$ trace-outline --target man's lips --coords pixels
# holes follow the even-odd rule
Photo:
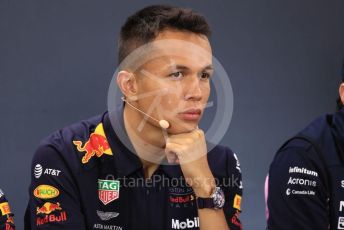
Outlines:
[[[186,110],[178,114],[179,117],[184,120],[191,121],[195,121],[199,120],[200,117],[202,112],[201,109],[189,109],[187,110]]]

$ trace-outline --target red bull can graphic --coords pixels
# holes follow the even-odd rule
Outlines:
[[[95,130],[90,136],[88,141],[86,141],[84,145],[83,145],[82,141],[73,141],[73,143],[76,147],[79,152],[84,153],[84,155],[82,158],[82,163],[84,164],[88,163],[90,159],[94,156],[100,157],[105,154],[108,155],[113,155],[109,144],[104,131],[103,124],[101,123],[99,124],[98,124]]]

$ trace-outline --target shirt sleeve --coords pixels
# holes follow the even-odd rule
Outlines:
[[[236,154],[229,150],[227,162],[227,170],[228,176],[224,182],[222,188],[224,192],[225,196],[225,204],[223,209],[225,214],[226,220],[231,230],[242,230],[242,225],[239,219],[239,216],[241,212],[241,203],[243,191],[240,163]]]
[[[65,229],[82,230],[86,229],[85,224],[84,216],[81,210],[80,200],[78,198],[78,189],[71,171],[57,149],[53,146],[48,144],[42,144],[35,153],[32,163],[31,172],[31,182],[29,190],[29,201],[26,212],[25,219],[25,229],[47,229],[51,230],[56,229]]]
[[[3,193],[1,189],[0,190],[0,230],[13,230],[15,229],[14,220],[14,215],[11,210],[9,203],[6,198],[4,193]]]
[[[268,211],[267,215],[268,229],[273,230],[285,230],[296,229],[301,230],[328,229],[329,225],[328,212],[328,199],[326,185],[326,175],[323,163],[319,158],[313,147],[310,145],[307,147],[287,147],[280,151],[276,156],[270,167],[267,192],[267,203]]]

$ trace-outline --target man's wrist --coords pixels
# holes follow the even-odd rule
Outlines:
[[[209,198],[210,198],[214,191],[216,187],[214,183],[203,183],[194,188],[193,189],[195,193],[196,197]]]
[[[213,209],[217,210],[218,209],[222,209],[225,203],[225,198],[224,193],[221,189],[220,187],[216,187],[213,192],[210,198],[207,198],[197,197],[197,201],[196,199],[198,209],[202,209],[206,208],[209,209]]]

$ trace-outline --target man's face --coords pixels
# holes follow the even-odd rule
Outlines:
[[[137,107],[158,120],[162,119],[166,120],[170,123],[170,127],[167,131],[173,134],[189,132],[197,127],[202,115],[210,94],[210,78],[213,73],[212,62],[212,53],[210,44],[207,38],[193,33],[170,30],[163,30],[153,42],[154,48],[151,54],[140,68],[135,72],[138,94]],[[152,125],[159,127],[156,121],[149,119],[147,122]],[[159,43],[160,41],[167,42],[163,44]],[[154,42],[159,42],[155,45]]]

